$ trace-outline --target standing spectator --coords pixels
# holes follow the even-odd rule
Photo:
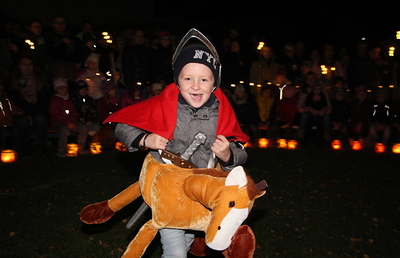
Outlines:
[[[68,142],[68,138],[72,131],[78,133],[77,141],[78,145],[78,154],[89,154],[89,151],[85,149],[88,132],[87,126],[83,123],[79,121],[79,115],[76,109],[72,100],[69,96],[69,90],[67,81],[59,77],[53,81],[54,91],[55,93],[50,97],[49,104],[49,112],[50,124],[53,128],[57,129],[60,133],[58,143],[58,149],[57,156],[62,157],[66,157],[66,147]]]
[[[125,47],[122,56],[122,70],[124,77],[125,84],[131,83],[135,84],[139,82],[143,85],[147,84],[152,82],[154,78],[154,53],[145,43],[145,36],[143,30],[138,29],[134,31],[134,33],[132,37]]]
[[[35,62],[41,72],[48,78],[48,58],[49,58],[47,46],[44,37],[42,33],[43,29],[42,26],[42,22],[38,19],[33,18],[27,21],[25,28],[25,32],[22,36],[21,41],[22,41],[20,50],[20,54],[29,54]],[[27,42],[28,39],[31,43]]]
[[[53,18],[52,25],[53,30],[45,39],[46,43],[48,47],[48,52],[50,57],[49,62],[49,77],[52,81],[53,78],[60,77],[68,79],[68,81],[74,81],[76,74],[76,70],[82,59],[81,45],[81,41],[77,38],[71,35],[67,30],[67,21],[65,17],[60,15],[58,15]]]
[[[331,77],[333,78],[339,76],[340,76],[346,79],[345,71],[341,62],[337,59],[335,55],[334,46],[331,44],[325,44],[323,49],[322,54],[313,64],[312,70],[317,76],[317,78],[321,78],[323,76],[324,72],[322,68],[323,65],[327,71],[331,71],[332,73]]]
[[[232,40],[229,46],[229,50],[221,58],[221,63],[224,68],[224,72],[222,75],[222,83],[224,87],[228,87],[232,84],[237,84],[241,81],[247,81],[249,75],[248,72],[249,67],[246,59],[241,48],[240,42],[237,40]]]
[[[29,155],[30,144],[29,133],[32,126],[36,131],[38,138],[38,144],[40,148],[40,154],[46,155],[47,151],[47,140],[48,114],[47,112],[49,96],[49,88],[45,77],[36,66],[33,59],[27,55],[22,55],[17,62],[17,65],[13,71],[10,83],[11,88],[9,91],[9,95],[16,105],[24,111],[25,114],[15,117],[15,125],[18,129],[19,134],[21,138],[21,142],[23,151],[23,155]]]
[[[156,39],[155,59],[156,57],[155,68],[156,72],[155,73],[155,81],[162,82],[165,86],[173,82],[173,77],[172,72],[171,63],[173,52],[171,41],[171,35],[165,31],[161,31],[157,40]]]
[[[388,73],[389,66],[387,61],[382,58],[381,53],[381,46],[372,46],[368,52],[368,61],[360,72],[361,84],[365,86],[367,90],[374,90],[378,88],[378,86],[382,86],[387,87],[389,83],[388,82],[388,77],[389,71]]]
[[[287,76],[289,80],[293,82],[298,71],[299,71],[300,65],[296,59],[295,54],[295,45],[291,43],[287,43],[289,44],[285,44],[282,52],[277,61],[280,65],[285,67],[287,72]]]
[[[274,55],[272,47],[265,44],[259,52],[258,59],[252,62],[250,70],[250,82],[257,84],[265,85],[266,82],[270,82],[274,80],[279,66],[275,59],[275,55]]]
[[[96,53],[91,53],[86,60],[84,68],[78,70],[76,77],[76,81],[82,80],[87,82],[88,86],[88,92],[89,96],[96,100],[97,100],[104,96],[101,89],[102,83],[106,80],[105,76],[99,69],[99,55]]]

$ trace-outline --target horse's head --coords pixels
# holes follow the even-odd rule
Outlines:
[[[224,186],[220,187],[211,195],[207,206],[212,210],[212,214],[210,223],[206,233],[206,244],[211,248],[215,250],[223,250],[229,247],[232,238],[238,228],[247,217],[253,205],[255,199],[262,196],[265,192],[264,190],[258,188],[251,179],[247,177],[242,167],[240,166],[233,169],[226,178]]]

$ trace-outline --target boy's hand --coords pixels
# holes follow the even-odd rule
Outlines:
[[[231,152],[230,148],[230,144],[226,137],[222,135],[218,135],[216,140],[212,146],[211,149],[215,154],[217,158],[218,158],[224,162],[228,162],[230,158]]]
[[[165,150],[168,143],[168,139],[161,136],[153,133],[149,133],[148,135],[143,137],[140,142],[140,145],[151,149],[158,149]]]

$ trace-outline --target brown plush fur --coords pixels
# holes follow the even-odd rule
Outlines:
[[[237,185],[225,186],[226,173],[215,169],[184,169],[171,164],[161,164],[149,154],[146,158],[143,165],[139,180],[108,201],[89,205],[81,211],[81,220],[89,224],[102,223],[108,220],[114,213],[133,201],[141,195],[145,201],[152,209],[152,219],[145,223],[127,248],[123,257],[140,258],[157,233],[160,228],[173,228],[197,230],[206,232],[205,242],[208,243],[212,241],[219,228],[219,224],[230,210],[229,203],[234,199],[236,204],[235,208],[241,209],[246,208],[251,209],[255,198],[261,196],[265,191],[257,190],[253,181],[249,179],[249,184],[239,189]],[[254,251],[253,243],[245,245]],[[246,231],[247,236],[253,234]],[[211,176],[216,173],[221,176]],[[237,238],[241,241],[240,233]]]

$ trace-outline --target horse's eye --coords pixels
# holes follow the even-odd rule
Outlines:
[[[229,205],[230,208],[235,206],[235,201],[231,201],[230,200]]]

